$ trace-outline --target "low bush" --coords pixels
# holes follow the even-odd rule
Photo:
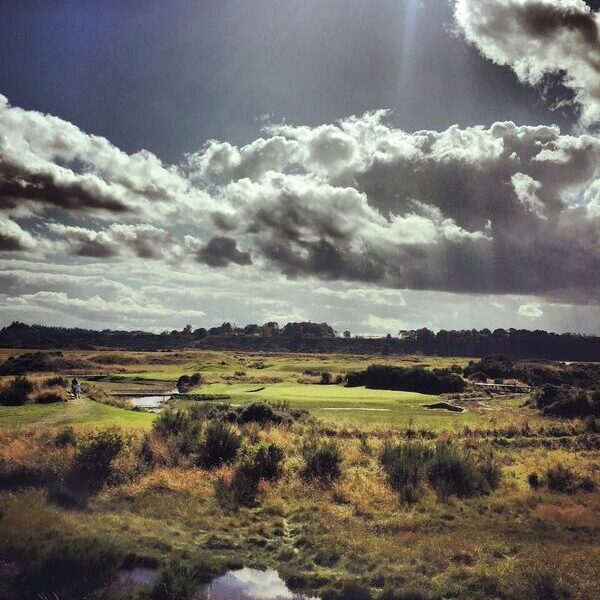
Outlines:
[[[201,374],[197,372],[194,372],[190,377],[190,385],[195,386],[199,385],[203,383],[203,378]]]
[[[44,379],[44,386],[49,387],[65,387],[65,388],[69,385],[69,381],[66,377],[59,375]]]
[[[177,435],[190,428],[191,424],[191,421],[189,413],[183,410],[165,410],[158,415],[154,420],[152,426],[155,433],[159,436],[163,437],[171,435]]]
[[[179,410],[165,410],[153,421],[153,432],[160,438],[174,438],[177,451],[183,455],[188,455],[199,451],[201,427],[199,422],[191,415],[189,411]]]
[[[452,496],[463,497],[469,497],[481,494],[486,494],[498,487],[501,477],[501,472],[499,467],[490,457],[477,460],[474,456],[458,447],[443,443],[445,444],[438,444],[428,467],[428,481],[442,499]]]
[[[384,446],[380,460],[392,488],[397,491],[405,502],[416,502],[421,496],[423,491],[422,487],[427,475],[427,466],[432,454],[431,450],[421,444],[416,443],[392,445],[388,441]]]
[[[595,481],[589,476],[579,477],[573,470],[561,464],[557,464],[546,471],[546,481],[549,490],[553,492],[570,493],[574,493],[580,490],[588,492],[594,491],[595,487]]]
[[[303,446],[302,452],[305,464],[302,474],[307,479],[317,479],[321,482],[330,482],[340,477],[342,472],[341,467],[342,457],[339,445],[334,441],[318,442],[314,441]]]
[[[74,462],[74,468],[77,474],[84,478],[98,482],[104,482],[110,476],[111,472],[112,462],[122,450],[124,446],[124,442],[121,432],[115,429],[108,429],[98,431],[83,439],[78,443],[77,452]]]
[[[254,478],[259,479],[273,480],[279,478],[281,471],[281,466],[284,456],[284,451],[278,444],[273,443],[262,442],[251,446],[244,447],[241,453],[239,467],[252,474]]]
[[[600,418],[590,416],[585,419],[585,428],[588,433],[600,433]]]
[[[541,479],[537,473],[530,473],[528,476],[527,480],[529,485],[532,489],[537,489],[541,487],[542,483]]]
[[[371,365],[365,370],[347,374],[347,386],[351,387],[362,386],[373,389],[383,389],[412,391],[429,394],[455,393],[463,391],[465,387],[465,382],[460,376],[448,369],[433,369],[429,370],[422,367],[411,367],[407,368],[388,365]]]
[[[445,499],[451,496],[466,497],[488,493],[499,486],[502,471],[491,456],[482,457],[447,443],[438,443],[434,450],[416,441],[397,445],[385,444],[380,461],[387,475],[390,484],[406,502],[415,502],[422,496],[426,482],[437,492],[440,498]]]
[[[161,571],[158,580],[150,591],[142,591],[138,597],[142,600],[191,600],[196,597],[198,582],[192,569],[178,562],[173,562]]]
[[[221,421],[215,421],[208,424],[200,449],[199,458],[201,464],[207,468],[212,468],[231,463],[236,457],[241,444],[241,437],[231,426]]]
[[[261,424],[273,423],[277,424],[282,422],[284,418],[282,414],[274,409],[271,405],[263,402],[254,402],[241,408],[236,419],[240,423],[249,423],[251,422]]]
[[[271,481],[279,477],[281,470],[281,465],[284,455],[283,449],[275,443],[260,443],[251,446],[247,446],[242,449],[239,462],[230,479],[223,476],[217,478],[214,484],[215,495],[219,504],[232,508],[243,506],[251,506],[255,504],[261,480]]]
[[[372,600],[373,597],[368,587],[367,587],[358,581],[347,581],[337,585],[335,588],[330,588],[325,590],[322,595],[322,600]]]
[[[35,403],[40,404],[48,404],[67,401],[67,397],[64,388],[54,387],[55,388],[45,389],[36,394],[34,398]]]
[[[256,401],[244,406],[232,406],[226,403],[218,404],[201,404],[190,406],[189,413],[193,419],[222,420],[227,422],[244,424],[253,423],[261,425],[276,424],[290,424],[295,421],[308,421],[310,417],[309,413],[302,409],[289,407],[286,403],[269,403]]]
[[[67,426],[56,434],[54,438],[54,442],[56,446],[63,448],[69,446],[75,446],[77,442],[77,437],[73,427]]]
[[[509,589],[508,597],[512,600],[568,600],[573,597],[569,591],[569,587],[563,580],[558,570],[553,566],[548,566],[525,564],[513,573],[507,586]]]
[[[190,376],[186,374],[180,376],[176,384],[179,391],[187,391],[190,387],[195,387],[203,383],[203,379],[201,373],[195,373]]]
[[[119,549],[105,540],[95,538],[93,539],[81,539],[65,540],[55,544],[42,554],[37,556],[27,564],[23,577],[24,597],[38,598],[45,597],[66,600],[78,600],[88,597],[113,579],[123,561],[123,556]]]
[[[0,387],[0,405],[9,406],[17,406],[25,404],[29,395],[34,391],[34,384],[28,378],[21,376],[19,376],[8,382],[3,382],[2,387]]]
[[[332,383],[332,374],[329,372],[322,372],[320,376],[320,384],[324,385],[328,385]]]
[[[546,473],[546,476],[548,487],[551,491],[560,492],[573,493],[576,489],[576,478],[574,472],[560,464],[548,469]]]
[[[409,588],[409,589],[398,590],[387,588],[385,588],[378,597],[377,600],[427,600],[431,597],[429,593],[423,590],[417,588],[413,589]]]
[[[548,415],[570,418],[581,417],[600,417],[600,390],[590,391],[565,385],[561,385],[545,384],[535,392],[534,399],[538,408]]]

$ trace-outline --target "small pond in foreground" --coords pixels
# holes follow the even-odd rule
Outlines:
[[[129,397],[128,400],[132,406],[138,409],[149,411],[158,411],[162,409],[164,403],[168,401],[171,397],[176,395],[180,392],[176,389],[172,391],[164,393],[144,396]]]
[[[319,600],[313,597],[291,591],[275,570],[260,571],[256,569],[243,568],[235,571],[230,571],[224,575],[214,580],[209,584],[200,588],[196,596],[196,600]]]
[[[194,600],[319,600],[318,598],[291,591],[275,570],[268,570],[264,571],[248,568],[230,571],[207,584],[199,586]],[[152,586],[159,580],[159,573],[157,569],[136,568],[121,571],[112,589],[119,590],[129,590],[143,586]]]

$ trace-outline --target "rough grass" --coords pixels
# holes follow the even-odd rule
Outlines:
[[[155,415],[129,411],[91,401],[0,408],[0,597],[34,597],[46,587],[26,596],[15,593],[14,582],[29,575],[28,564],[40,569],[62,555],[71,570],[79,567],[69,561],[81,554],[85,566],[102,562],[110,573],[122,557],[167,568],[170,563],[180,565],[183,573],[218,573],[240,566],[277,568],[293,586],[323,597],[343,589],[368,590],[374,598],[387,588],[387,598],[455,598],[459,600],[530,600],[540,591],[560,594],[566,585],[573,600],[596,598],[600,571],[600,497],[597,492],[600,469],[600,438],[579,421],[567,422],[540,416],[524,405],[524,397],[469,403],[467,412],[442,414],[419,407],[432,397],[381,391],[298,384],[297,379],[306,370],[341,372],[366,366],[374,357],[351,357],[191,352],[167,353],[123,353],[137,359],[103,366],[110,380],[93,383],[112,389],[165,389],[183,373],[201,372],[210,383],[195,390],[199,393],[227,393],[234,404],[280,399],[309,410],[320,420],[282,425],[241,425],[242,447],[276,443],[285,456],[277,478],[260,480],[253,503],[225,506],[216,492],[219,480],[232,482],[240,461],[208,470],[177,454],[180,450],[167,439],[154,439],[149,431]],[[392,487],[379,459],[385,443],[456,443],[473,452],[491,451],[503,474],[498,488],[483,496],[440,498],[431,485],[425,485],[416,501],[407,504]],[[67,474],[83,438],[114,424],[123,428],[125,447],[114,460],[108,483],[90,497],[85,509],[64,508],[52,501],[48,483]],[[342,460],[342,474],[326,486],[302,475],[306,464],[302,449],[313,440],[336,440]],[[579,482],[592,479],[597,491],[570,486],[567,491],[553,490],[545,483],[548,470],[562,464]],[[235,377],[235,371],[245,371],[244,377],[280,376],[283,384],[225,383],[223,375]],[[434,364],[434,359],[409,357],[396,364]],[[326,411],[330,408],[386,408],[390,411]],[[544,485],[532,489],[527,478],[537,472]],[[95,540],[109,554],[87,552]],[[206,399],[186,402],[201,405]]]
[[[424,490],[420,500],[407,506],[391,487],[378,459],[389,433],[361,435],[360,431],[341,428],[328,433],[337,440],[343,460],[342,476],[326,487],[304,477],[303,443],[325,433],[317,424],[259,430],[245,425],[241,431],[246,443],[275,443],[286,455],[280,479],[260,482],[256,504],[229,509],[215,491],[219,478],[232,482],[237,464],[209,470],[191,466],[157,467],[131,481],[107,486],[91,499],[86,510],[72,511],[52,504],[41,487],[0,491],[0,558],[44,554],[48,547],[78,539],[92,539],[102,532],[102,539],[120,554],[147,558],[162,564],[170,561],[191,567],[207,564],[214,573],[232,566],[273,567],[301,588],[323,595],[327,589],[339,589],[350,579],[371,590],[419,588],[433,598],[451,597],[467,600],[495,597],[508,600],[533,597],[540,565],[548,565],[550,555],[557,585],[568,582],[574,600],[592,599],[600,557],[596,536],[600,526],[600,497],[580,491],[559,495],[546,489],[532,490],[526,480],[533,464],[544,466],[564,462],[577,473],[597,473],[600,461],[598,451],[496,446],[492,440],[452,433],[444,439],[479,448],[484,444],[491,446],[505,474],[498,489],[483,497],[440,500],[434,490]],[[55,454],[43,464],[59,463],[64,451],[66,459],[75,453],[70,444],[63,449],[55,445],[56,432],[39,428],[0,433],[0,459],[26,465],[47,455],[50,446]],[[403,432],[392,440],[413,439],[413,434]],[[431,443],[419,434],[416,441]]]

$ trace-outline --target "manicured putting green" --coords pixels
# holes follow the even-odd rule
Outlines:
[[[265,384],[263,389],[253,384],[228,384],[220,383],[203,386],[196,391],[203,394],[228,394],[231,398],[227,401],[236,404],[245,404],[255,401],[285,401],[296,407],[304,408],[320,419],[364,426],[379,426],[383,425],[402,426],[413,424],[417,427],[436,429],[454,429],[469,425],[483,424],[485,418],[473,412],[458,413],[441,410],[429,410],[423,405],[438,401],[440,397],[412,392],[367,389],[363,387],[349,388],[337,385],[283,384]],[[183,401],[179,404],[187,404],[194,401]]]

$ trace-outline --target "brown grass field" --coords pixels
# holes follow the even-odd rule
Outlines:
[[[100,380],[84,383],[84,398],[55,404],[0,407],[0,598],[173,598],[192,598],[198,582],[241,566],[276,569],[292,588],[324,598],[393,598],[537,600],[600,598],[600,437],[592,422],[544,417],[521,396],[460,399],[467,411],[448,415],[424,409],[416,395],[303,383],[308,372],[342,374],[374,362],[431,366],[466,365],[468,358],[272,355],[196,352],[153,353],[72,351],[62,356],[73,368],[62,368],[60,375],[103,376]],[[230,410],[241,411],[255,400],[281,405],[282,414],[296,415],[283,423],[233,422],[231,434],[240,436],[243,452],[229,464],[208,467],[200,459],[213,418],[206,410],[215,403],[209,399],[173,402],[173,410],[201,406],[186,434],[162,435],[152,427],[155,415],[111,405],[110,393],[170,390],[180,375],[201,372],[205,382],[194,393],[229,395]],[[467,461],[492,461],[501,474],[499,483],[480,492],[463,495],[443,494],[432,477],[421,480],[418,497],[408,501],[386,473],[381,457],[384,449],[398,444],[426,448],[451,447]],[[261,479],[249,502],[232,500],[244,449],[276,443],[283,456],[277,478]],[[105,473],[88,488],[72,477],[92,439],[108,428],[121,442]],[[330,479],[307,475],[307,447],[335,442],[342,472]],[[107,584],[127,565],[144,565],[161,570],[161,585],[116,591]],[[50,374],[30,374],[40,388]],[[1,350],[0,360],[23,351]]]

